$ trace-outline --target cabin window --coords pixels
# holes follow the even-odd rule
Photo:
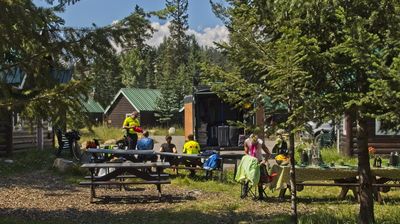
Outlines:
[[[384,131],[386,130],[381,130],[381,121],[377,120],[375,120],[375,135],[380,136],[398,135],[400,135],[400,132],[392,131],[394,130],[390,130]]]

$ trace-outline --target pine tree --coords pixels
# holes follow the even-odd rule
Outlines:
[[[170,37],[166,38],[160,48],[161,50],[159,56],[158,54],[159,61],[157,70],[161,77],[159,85],[161,86],[162,99],[158,103],[158,107],[160,108],[159,117],[160,121],[170,120],[171,114],[174,114],[181,107],[184,95],[191,92],[192,84],[191,86],[192,81],[188,85],[188,80],[192,80],[189,76],[187,67],[189,55],[189,40],[186,32],[188,29],[188,16],[187,12],[188,4],[188,0],[166,0],[166,6],[169,11],[169,15],[171,19],[169,29],[171,34]]]
[[[378,118],[387,122],[388,127],[399,127],[399,120],[393,106],[398,98],[399,86],[399,43],[400,25],[399,3],[395,1],[322,1],[314,2],[298,0],[288,1],[238,1],[230,0],[228,10],[224,10],[219,4],[217,8],[230,30],[230,43],[221,46],[227,53],[233,65],[231,71],[213,67],[204,70],[209,74],[216,74],[218,79],[228,81],[224,84],[217,84],[215,89],[223,90],[223,85],[230,89],[243,90],[242,85],[255,86],[261,82],[260,87],[264,93],[287,105],[289,116],[287,123],[290,131],[301,127],[301,122],[307,119],[328,119],[348,113],[352,114],[357,122],[357,151],[361,198],[360,202],[359,223],[374,223],[374,212],[371,173],[368,154],[368,137],[367,120]],[[246,94],[237,93],[230,98],[239,104],[247,101]],[[259,92],[249,93],[256,99]],[[230,80],[238,81],[236,85]],[[228,97],[229,93],[221,93]]]

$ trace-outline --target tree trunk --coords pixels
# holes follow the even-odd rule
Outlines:
[[[343,150],[344,155],[349,157],[353,155],[353,121],[351,113],[347,112],[345,112],[345,116],[344,118],[345,120],[343,129],[344,129],[346,133],[344,141],[344,152]]]
[[[374,217],[374,212],[372,180],[369,158],[368,149],[368,143],[367,120],[364,118],[357,117],[357,135],[358,163],[358,167],[360,182],[360,209],[358,223],[363,224],[369,224],[375,222]]]
[[[295,145],[295,138],[293,133],[291,132],[290,131],[289,138],[289,152],[291,168],[290,169],[290,177],[291,197],[291,203],[292,215],[291,213],[292,219],[292,223],[297,223],[297,200],[296,187],[295,168],[295,160],[294,156],[295,150],[294,151]]]

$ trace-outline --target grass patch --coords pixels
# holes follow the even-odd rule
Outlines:
[[[27,171],[37,170],[50,169],[55,157],[52,153],[52,150],[47,149],[43,150],[32,149],[22,152],[13,153],[11,156],[0,158],[0,175],[5,175],[3,176],[11,175],[23,172],[29,172]],[[3,161],[12,159],[13,163],[7,163]]]
[[[86,128],[80,130],[81,136],[80,142],[83,143],[83,142],[95,139],[99,139],[101,143],[107,140],[113,139],[116,140],[122,139],[125,134],[125,130],[121,128],[110,127],[104,126],[96,126],[98,127],[94,127],[90,130]],[[144,129],[150,132],[151,136],[164,136],[168,134],[168,128],[155,127],[154,128]],[[184,135],[184,131],[182,127],[177,127],[174,136],[182,136]],[[141,136],[139,133],[139,138],[140,140]]]
[[[198,171],[195,178],[187,178],[189,172],[182,170],[177,177],[169,170],[172,177],[172,187],[178,191],[177,195],[190,192],[194,192],[196,199],[174,203],[134,205],[139,209],[112,213],[100,205],[91,211],[71,209],[79,220],[72,220],[62,216],[63,210],[53,211],[61,213],[58,217],[46,221],[25,219],[20,217],[0,216],[0,223],[20,224],[18,223],[41,224],[58,223],[62,224],[77,223],[135,223],[223,223],[290,223],[290,201],[288,196],[283,202],[277,199],[279,192],[266,190],[269,198],[267,202],[254,201],[250,198],[240,200],[240,185],[233,180],[232,171],[228,171],[223,174],[227,178],[224,183],[216,180],[208,181],[203,178],[204,172]],[[305,187],[303,191],[298,192],[298,199],[299,223],[320,223],[324,224],[345,223],[356,223],[359,206],[350,193],[346,199],[341,201],[336,199],[340,191],[339,187]],[[51,150],[32,150],[15,154],[8,158],[14,160],[13,164],[4,163],[5,158],[1,158],[0,167],[1,176],[16,175],[24,172],[28,173],[34,170],[42,170],[54,176],[61,176],[66,183],[79,183],[87,173],[78,166],[73,168],[67,173],[62,174],[50,168],[55,158]],[[398,211],[400,200],[400,192],[398,188],[386,193],[382,193],[385,203],[381,205],[375,203],[375,215],[377,223],[398,223]],[[343,158],[330,151],[326,152],[323,150],[324,161],[336,161]],[[38,213],[47,213],[39,209],[33,208],[24,210],[21,214]],[[130,206],[125,204],[117,205],[112,206]],[[218,177],[218,172],[213,176]]]
[[[80,130],[81,136],[80,142],[83,142],[95,139],[99,139],[102,142],[107,141],[105,140],[113,139],[117,140],[122,139],[125,133],[125,132],[122,128],[118,128],[103,126],[96,126],[98,127],[93,127],[91,131],[85,128]]]
[[[325,148],[321,150],[321,153],[323,161],[328,164],[333,163],[338,164],[343,163],[349,165],[357,165],[358,161],[357,157],[349,157],[342,155],[339,153],[338,153],[336,148]]]

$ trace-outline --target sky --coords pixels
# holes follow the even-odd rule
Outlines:
[[[156,11],[164,8],[165,4],[165,0],[82,0],[74,5],[71,5],[67,7],[65,12],[60,15],[65,21],[67,26],[80,27],[91,26],[93,22],[98,26],[103,26],[111,24],[114,21],[119,20],[129,15],[134,9],[135,5],[138,5],[146,11]],[[200,45],[207,46],[212,46],[214,41],[228,41],[228,32],[219,19],[213,14],[209,0],[189,0],[189,6],[188,10],[189,18],[189,27],[188,34],[192,34],[195,35]],[[168,21],[159,20],[158,18],[151,18],[152,26],[158,30],[148,42],[151,46],[156,46],[160,44],[165,36],[169,35],[168,26]],[[34,0],[34,3],[40,6],[46,5],[43,0]]]

